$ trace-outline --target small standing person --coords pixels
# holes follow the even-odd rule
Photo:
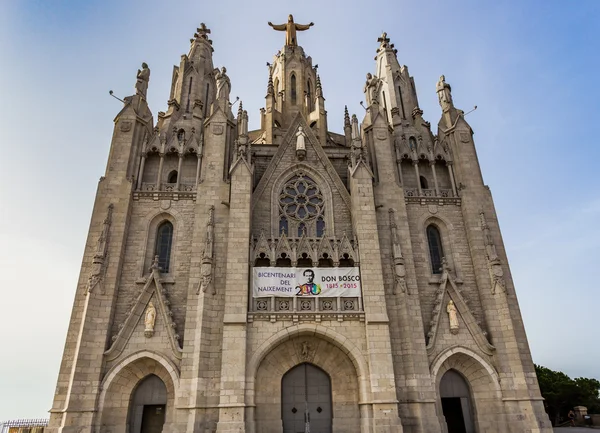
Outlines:
[[[274,30],[281,31],[286,31],[286,46],[297,46],[296,31],[302,31],[307,30],[315,24],[312,22],[307,25],[298,24],[294,22],[293,16],[291,13],[288,17],[288,22],[283,24],[278,25],[274,25],[272,22],[268,22],[268,25],[272,27]]]
[[[575,414],[573,410],[571,409],[568,414],[568,416],[570,423],[571,426],[575,426]]]

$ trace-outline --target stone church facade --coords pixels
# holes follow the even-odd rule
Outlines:
[[[290,19],[273,29],[286,31],[286,43],[269,66],[265,105],[260,114],[260,130],[248,131],[248,115],[239,101],[230,102],[231,83],[224,68],[215,70],[210,30],[202,25],[191,40],[189,52],[174,69],[168,108],[154,119],[146,101],[150,71],[145,63],[138,73],[135,91],[117,115],[105,176],[100,179],[48,430],[64,432],[132,433],[281,432],[552,432],[541,398],[490,191],[483,182],[471,130],[462,111],[454,107],[451,89],[442,76],[436,87],[442,112],[435,134],[420,110],[414,81],[385,33],[378,40],[375,75],[368,74],[364,89],[367,110],[361,121],[346,111],[342,135],[329,131],[323,88],[316,67],[297,42],[297,32],[310,28]]]

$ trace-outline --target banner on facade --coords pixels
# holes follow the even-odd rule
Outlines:
[[[360,297],[361,289],[359,267],[312,268],[268,267],[254,267],[253,272],[253,297],[261,297],[274,296],[283,297],[306,296],[333,297]]]

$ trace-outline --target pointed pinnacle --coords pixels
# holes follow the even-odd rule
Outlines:
[[[320,79],[320,75],[317,74],[316,81],[316,95],[317,97],[321,97],[323,96],[321,83]]]
[[[268,82],[267,95],[274,95],[274,87],[272,78],[272,74],[270,72]]]
[[[347,105],[345,105],[344,116],[344,127],[349,126],[351,125],[350,120],[350,118],[348,110]]]
[[[241,117],[243,113],[242,101],[240,100],[239,106],[238,107],[238,111],[237,115],[238,119],[241,119]]]

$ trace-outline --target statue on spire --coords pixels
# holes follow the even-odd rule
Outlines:
[[[436,85],[436,92],[438,93],[439,103],[441,107],[444,112],[449,110],[453,105],[451,93],[451,86],[445,81],[445,77],[446,76],[442,75]]]
[[[371,106],[371,105],[379,103],[379,93],[381,86],[381,81],[378,77],[374,76],[370,73],[367,73],[366,78],[366,82],[363,90],[366,96],[367,102],[367,106]]]
[[[146,99],[147,90],[150,76],[150,69],[146,63],[142,63],[142,69],[140,70],[138,69],[136,80],[135,89],[136,95],[140,95],[142,98]]]
[[[217,67],[213,72],[215,76],[217,88],[217,99],[224,99],[229,101],[229,99],[231,88],[231,82],[226,72],[227,71],[225,67],[222,67],[220,71]]]
[[[296,32],[301,31],[308,30],[315,23],[311,22],[307,25],[298,24],[294,22],[293,16],[291,13],[288,17],[288,22],[283,24],[278,25],[274,25],[272,22],[268,22],[268,25],[272,27],[274,30],[281,31],[286,31],[286,46],[297,46]]]

